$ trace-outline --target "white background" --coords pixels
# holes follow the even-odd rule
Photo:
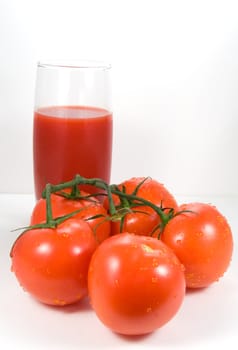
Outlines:
[[[32,154],[32,125],[36,63],[41,58],[100,59],[112,62],[113,71],[114,150],[113,157],[112,181],[117,182],[132,176],[149,175],[166,184],[173,193],[180,195],[238,195],[238,162],[237,158],[238,142],[237,132],[238,128],[238,1],[201,1],[106,0],[63,0],[0,0],[0,192],[33,193]]]
[[[24,349],[28,350],[103,349],[131,350],[146,349],[177,350],[194,349],[237,349],[238,339],[237,329],[238,321],[237,239],[238,223],[238,158],[238,1],[148,0],[66,0],[0,0],[0,267],[0,347],[9,350]],[[211,202],[226,216],[234,234],[234,251],[232,263],[228,271],[220,282],[201,292],[187,293],[183,306],[174,319],[167,325],[148,337],[127,338],[116,335],[101,324],[87,303],[60,310],[42,306],[21,289],[10,269],[9,251],[19,232],[10,229],[27,225],[34,202],[32,162],[32,127],[36,65],[37,61],[44,58],[95,59],[110,61],[113,67],[114,151],[113,156],[112,181],[117,182],[132,176],[151,176],[166,184],[180,202],[198,199]],[[19,196],[13,193],[27,193]]]

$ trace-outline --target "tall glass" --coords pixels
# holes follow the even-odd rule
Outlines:
[[[112,119],[110,73],[110,65],[99,62],[88,61],[70,62],[38,62],[37,73],[34,118],[33,145],[35,194],[37,200],[41,197],[42,191],[47,183],[56,184],[70,180],[77,174],[87,177],[97,177],[109,182],[111,170],[112,144]]]

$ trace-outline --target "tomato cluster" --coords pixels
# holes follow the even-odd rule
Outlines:
[[[206,287],[220,278],[228,268],[232,256],[233,242],[230,226],[224,216],[213,205],[202,203],[192,203],[179,205],[169,191],[160,183],[150,178],[133,178],[118,185],[108,185],[99,179],[89,180],[78,176],[72,186],[72,192],[64,185],[48,187],[47,195],[38,201],[33,209],[29,226],[15,241],[11,250],[12,269],[22,287],[39,301],[48,304],[61,306],[77,302],[88,295],[93,308],[102,323],[117,333],[133,335],[149,333],[164,325],[174,316],[181,307],[185,294],[186,288],[199,288]],[[96,197],[75,189],[75,185],[93,183],[103,189],[104,200],[99,201]]]

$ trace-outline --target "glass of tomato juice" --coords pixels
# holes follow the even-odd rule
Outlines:
[[[110,180],[112,151],[112,122],[110,65],[102,62],[92,61],[62,62],[48,61],[38,63],[36,84],[34,117],[33,138],[34,178],[36,199],[39,199],[47,183],[56,184],[70,180],[77,174],[90,178],[97,177],[109,182]],[[86,189],[90,192],[90,187]]]

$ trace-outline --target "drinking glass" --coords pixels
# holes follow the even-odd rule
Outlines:
[[[47,183],[56,184],[70,180],[77,174],[90,178],[97,177],[109,182],[110,180],[112,151],[112,125],[111,92],[110,65],[102,62],[90,61],[67,62],[47,61],[38,63],[35,96],[33,137],[34,181],[36,199],[39,199]],[[93,190],[87,187],[88,192]]]

